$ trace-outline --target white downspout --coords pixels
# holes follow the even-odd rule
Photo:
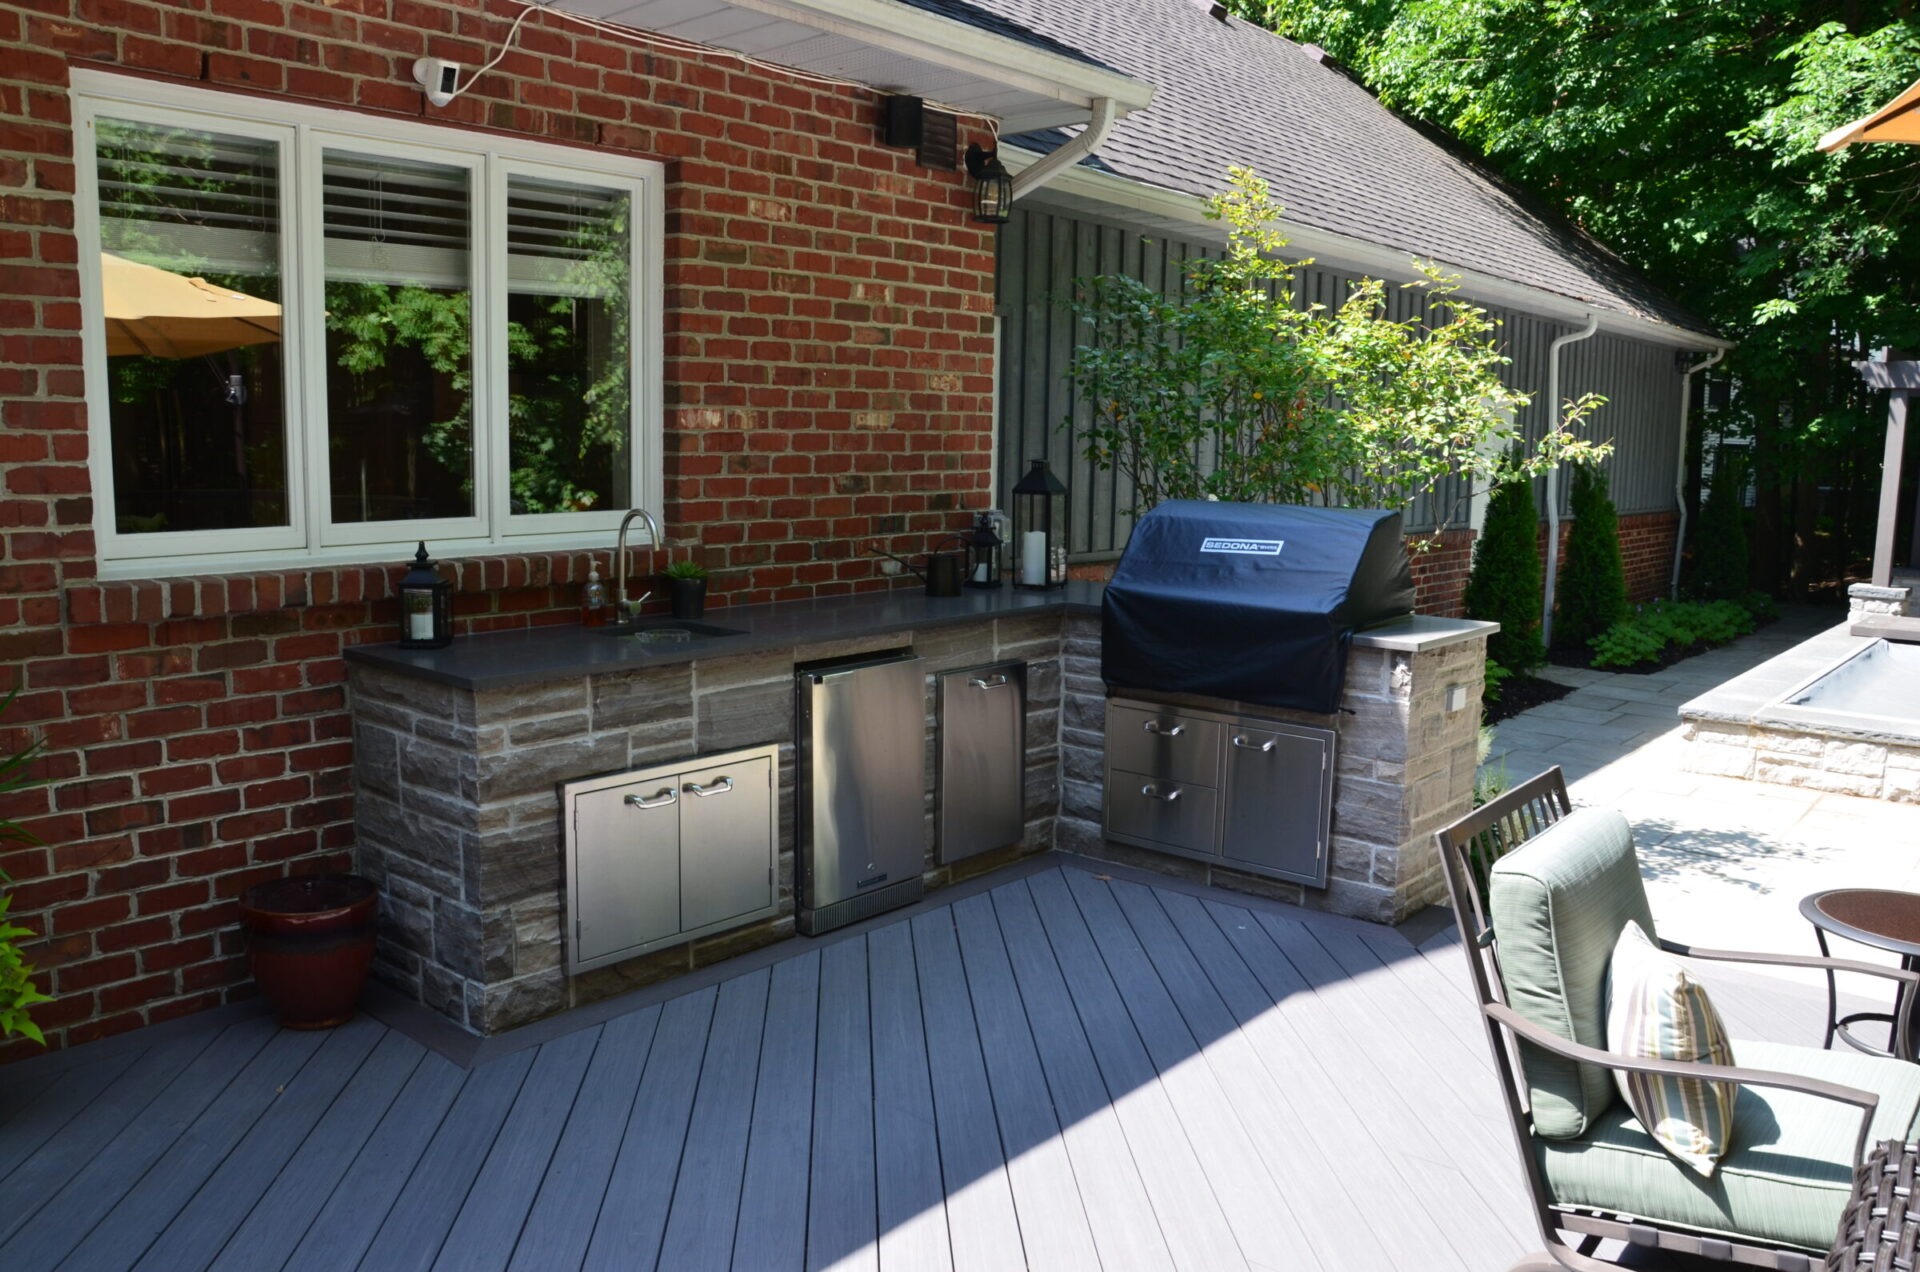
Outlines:
[[[1674,489],[1678,518],[1669,589],[1670,598],[1677,599],[1684,543],[1688,517],[1685,488],[1688,466],[1687,442],[1693,377],[1696,373],[1709,369],[1724,358],[1726,349],[1715,350],[1708,358],[1684,369],[1678,445]]]
[[[1118,118],[1118,105],[1114,99],[1102,97],[1093,99],[1091,118],[1081,133],[1012,177],[1011,198],[1016,200],[1078,164],[1103,144]]]
[[[1549,531],[1545,565],[1542,626],[1542,642],[1550,647],[1557,578],[1559,547],[1558,464],[1546,471],[1546,506]],[[1549,427],[1560,419],[1560,354],[1564,346],[1591,338],[1598,331],[1598,313],[1589,313],[1585,328],[1557,338],[1550,344],[1547,395],[1550,412]]]

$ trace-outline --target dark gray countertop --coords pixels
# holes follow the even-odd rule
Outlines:
[[[463,637],[438,650],[402,650],[395,644],[349,646],[346,660],[473,690],[485,690],[845,640],[891,631],[910,631],[981,622],[1009,615],[1055,612],[1099,613],[1102,584],[1075,581],[1058,591],[970,590],[955,598],[932,598],[918,588],[761,605],[708,610],[703,623],[742,630],[742,635],[709,637],[678,645],[654,645],[569,624]]]
[[[710,610],[703,622],[741,630],[741,635],[708,637],[682,644],[660,645],[568,624],[463,637],[439,650],[402,650],[395,644],[351,646],[344,653],[348,661],[478,691],[693,661],[717,660],[752,653],[861,638],[892,631],[906,632],[974,623],[1011,615],[1058,612],[1099,615],[1103,583],[1075,581],[1060,590],[1041,592],[1012,589],[968,591],[955,598],[931,598],[918,588]],[[1354,647],[1412,652],[1439,647],[1495,630],[1494,624],[1413,614],[1354,634]]]

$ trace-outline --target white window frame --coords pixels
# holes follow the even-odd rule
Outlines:
[[[448,127],[78,69],[71,72],[84,369],[99,575],[108,579],[191,573],[227,573],[402,559],[421,537],[438,557],[606,547],[625,509],[614,507],[579,513],[510,516],[505,399],[506,193],[510,174],[625,190],[632,197],[629,379],[633,420],[628,479],[638,504],[660,513],[663,495],[663,348],[664,166],[657,162]],[[283,325],[288,527],[119,534],[115,515],[110,404],[100,272],[96,121],[104,117],[267,140],[278,146],[281,190],[279,240]],[[462,519],[332,523],[327,465],[323,224],[318,192],[323,149],[424,160],[472,170],[469,273],[473,283],[473,515]]]

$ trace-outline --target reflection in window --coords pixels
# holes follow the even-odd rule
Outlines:
[[[126,534],[288,525],[285,407],[282,381],[279,157],[274,142],[101,118],[96,129],[101,261],[116,530]]]
[[[473,514],[471,235],[468,169],[328,150],[322,161],[326,284],[328,459],[332,519],[342,523],[460,517]]]
[[[511,511],[519,515],[618,509],[634,502],[629,488],[631,421],[630,199],[621,191],[515,176],[508,183],[509,490]]]

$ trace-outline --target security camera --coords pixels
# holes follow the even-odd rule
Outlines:
[[[412,65],[412,76],[424,89],[428,102],[436,107],[442,107],[450,103],[459,92],[461,67],[458,63],[438,58],[419,58]]]

